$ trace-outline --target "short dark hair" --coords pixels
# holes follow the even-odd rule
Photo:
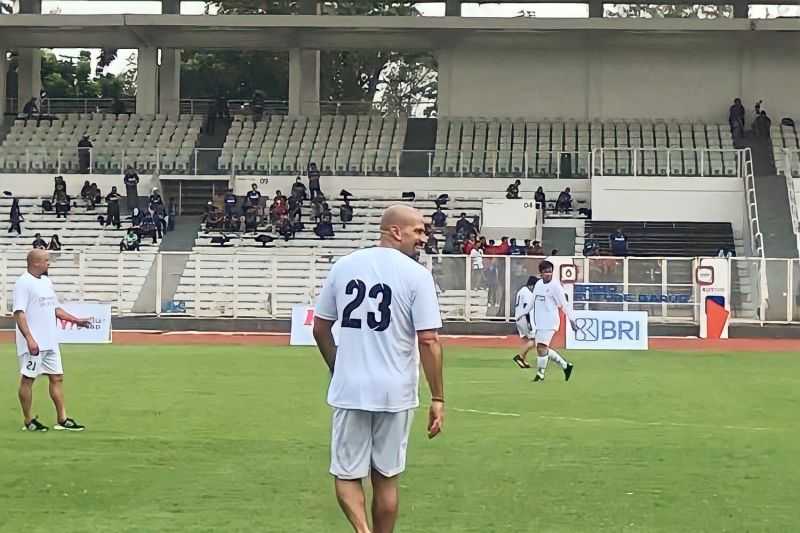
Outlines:
[[[544,272],[546,270],[554,270],[554,264],[549,261],[546,260],[539,263],[538,269],[540,273]]]

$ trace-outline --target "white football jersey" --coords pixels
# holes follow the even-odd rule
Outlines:
[[[559,307],[563,310],[568,317],[572,316],[571,308],[566,299],[565,291],[559,281],[552,279],[550,283],[546,283],[540,279],[536,284],[533,291],[533,311],[531,315],[532,322],[536,325],[536,330],[558,330],[560,325]]]
[[[437,295],[431,273],[424,267],[398,250],[386,247],[374,247],[356,251],[338,260],[329,272],[316,304],[315,315],[328,320],[338,320],[341,326],[334,369],[327,400],[332,407],[370,411],[395,412],[418,407],[419,361],[416,331],[439,329],[442,325]]]
[[[45,274],[37,278],[25,271],[16,281],[13,296],[13,312],[21,311],[25,313],[30,332],[41,351],[55,351],[59,349],[55,309],[61,306],[51,281]],[[16,339],[17,351],[20,355],[28,352],[27,342],[17,326],[16,331]]]
[[[515,320],[519,320],[530,313],[532,309],[533,299],[533,294],[526,284],[517,293],[515,299]]]

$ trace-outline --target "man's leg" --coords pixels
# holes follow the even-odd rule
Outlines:
[[[548,358],[552,360],[560,366],[564,372],[565,381],[569,381],[573,368],[573,364],[564,359],[559,353],[551,348],[548,348]]]
[[[540,381],[544,379],[546,369],[548,361],[548,346],[544,344],[537,343],[536,348],[538,356],[537,359],[537,372],[534,381]]]
[[[35,378],[31,378],[23,375],[20,380],[20,385],[18,394],[24,418],[25,425],[29,424],[32,419],[31,410],[32,412],[32,388]]]
[[[335,485],[336,495],[340,506],[356,533],[370,533],[365,504],[365,497],[361,480],[347,480],[335,478]]]
[[[397,517],[399,506],[398,486],[397,484],[398,476],[386,477],[379,472],[373,469],[371,472],[371,478],[373,489],[372,514],[374,533],[392,533]]]
[[[48,374],[49,382],[49,390],[50,396],[56,408],[57,420],[60,423],[67,419],[63,391],[63,374]]]

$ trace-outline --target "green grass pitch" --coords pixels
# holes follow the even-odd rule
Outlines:
[[[800,357],[796,354],[741,353],[567,352],[577,366],[571,382],[565,384],[560,369],[551,364],[544,384],[531,383],[532,372],[517,369],[510,360],[513,350],[449,348],[445,354],[447,411],[444,434],[431,442],[424,436],[425,410],[417,411],[406,474],[401,479],[401,512],[397,532],[787,532],[800,530]],[[16,398],[17,371],[12,345],[1,346],[0,403],[0,531],[5,532],[348,532],[333,495],[328,466],[329,411],[325,404],[327,375],[316,350],[243,346],[155,346],[63,347],[69,413],[90,428],[82,434],[24,434]],[[48,426],[55,421],[45,382],[36,385],[35,411]]]

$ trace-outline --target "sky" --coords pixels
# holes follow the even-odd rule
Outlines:
[[[462,4],[462,17],[519,17],[524,12],[529,14],[533,13],[537,18],[588,18],[588,6],[584,4],[478,4]],[[161,10],[161,2],[141,1],[74,1],[42,0],[42,13],[79,14],[159,14]],[[777,16],[800,16],[800,6],[752,6],[750,14],[752,18],[769,18]],[[106,71],[118,74],[127,68],[128,59],[136,50],[120,51],[117,58]],[[181,5],[181,14],[204,14],[205,3],[198,1],[183,1]],[[417,7],[424,16],[444,16],[444,3],[438,4],[422,4]],[[80,49],[57,49],[53,51],[60,57],[77,56]],[[100,51],[93,50],[93,68]]]

